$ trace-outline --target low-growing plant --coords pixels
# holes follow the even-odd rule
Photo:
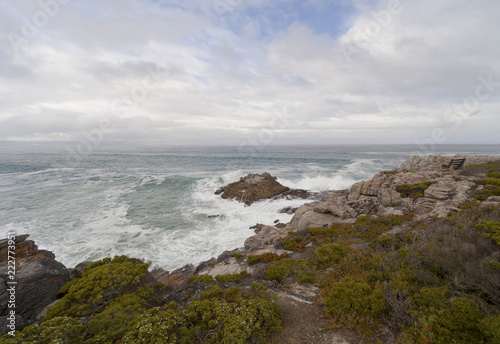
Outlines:
[[[232,274],[218,275],[215,276],[215,280],[219,283],[238,283],[242,281],[246,278],[252,275],[245,270],[244,270],[239,273]]]
[[[311,262],[317,269],[324,270],[340,262],[341,259],[345,256],[347,252],[345,248],[341,245],[337,243],[325,243],[315,250],[313,254],[309,257]]]
[[[47,318],[52,318],[58,316],[67,316],[82,317],[91,315],[101,310],[118,296],[136,291],[145,277],[148,269],[148,264],[144,263],[138,259],[121,256],[117,256],[112,259],[108,258],[103,259],[96,262],[87,267],[80,277],[65,284],[59,292],[65,295],[59,302],[49,309]]]
[[[459,297],[452,300],[450,308],[443,310],[433,322],[433,342],[440,344],[446,344],[450,343],[463,344],[484,343],[485,337],[480,328],[480,324],[484,317],[474,302],[468,299]]]
[[[58,343],[77,344],[84,342],[86,326],[82,324],[80,320],[70,317],[55,317],[46,321],[45,321],[40,324],[36,323],[24,328],[22,332],[16,331],[15,335],[6,334],[0,337],[1,342],[5,344],[19,344],[23,343],[50,344]]]
[[[283,259],[287,257],[287,256],[286,252],[280,255],[274,253],[268,252],[269,253],[264,253],[260,255],[251,255],[247,256],[247,262],[249,265],[253,265],[259,263],[267,263],[277,261]]]
[[[323,289],[322,294],[330,316],[334,316],[334,322],[339,325],[358,330],[361,335],[369,335],[374,330],[378,328],[378,318],[386,312],[387,308],[384,294],[382,290],[378,288],[373,289],[368,283],[352,280],[347,278],[337,283],[332,283]]]
[[[304,238],[303,237],[295,236],[290,236],[292,237],[282,239],[282,244],[284,249],[286,250],[300,252],[304,252],[306,249],[306,242]]]
[[[477,226],[478,228],[483,230],[485,232],[482,235],[489,238],[493,239],[499,246],[500,244],[500,222],[495,220],[496,221],[484,221],[480,222]]]
[[[193,285],[199,283],[208,283],[215,282],[215,280],[213,276],[206,274],[208,275],[191,276],[189,277],[188,282],[189,285]]]
[[[280,331],[281,327],[282,315],[274,297],[260,288],[247,293],[236,287],[229,288],[225,292],[217,285],[207,287],[204,292],[200,293],[200,297],[193,299],[186,309],[173,305],[150,309],[144,316],[137,319],[135,323],[123,337],[123,343],[205,343],[213,344],[220,343],[266,343],[266,338],[270,332]]]
[[[311,266],[307,261],[299,259],[297,260],[289,258],[285,258],[285,259],[272,263],[267,269],[265,273],[266,279],[271,280],[276,280],[282,282],[288,278],[292,278],[296,281],[300,283],[314,283],[315,278],[314,273]]]
[[[242,259],[243,257],[244,256],[240,253],[231,253],[230,256],[235,258],[238,259]]]
[[[396,191],[400,193],[401,197],[417,198],[424,197],[424,192],[432,183],[432,181],[427,181],[414,185],[404,184],[396,186]]]
[[[93,336],[87,343],[114,343],[121,339],[122,337],[128,330],[137,317],[146,311],[146,301],[142,298],[134,294],[126,294],[117,298],[100,313],[95,316],[88,324],[88,332]]]

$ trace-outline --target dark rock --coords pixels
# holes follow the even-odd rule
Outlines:
[[[0,261],[0,300],[5,300],[7,291],[7,287],[15,286],[15,307],[16,315],[20,316],[24,325],[28,325],[36,319],[36,315],[44,309],[49,304],[55,301],[60,288],[69,280],[69,273],[67,268],[62,264],[55,260],[55,255],[51,252],[43,250],[39,250],[33,241],[27,239],[28,235],[22,235],[15,238],[15,245],[16,267],[15,280],[16,284],[6,285],[6,281],[10,281],[8,271],[8,259],[7,255],[8,245],[8,241],[4,240],[0,241],[0,251],[2,254]],[[0,302],[0,315],[6,315],[8,310],[7,303]],[[5,333],[7,327],[1,327],[0,333]],[[22,330],[18,323],[15,330]]]
[[[285,213],[291,215],[293,215],[296,211],[299,208],[297,207],[293,207],[290,206],[283,208],[277,212],[281,213]]]
[[[240,202],[250,205],[254,202],[264,199],[269,199],[290,190],[289,188],[282,185],[276,181],[276,177],[272,176],[268,173],[261,174],[249,174],[245,177],[242,177],[239,182],[232,183],[216,191],[216,194],[221,194],[221,197],[225,199],[235,199]]]

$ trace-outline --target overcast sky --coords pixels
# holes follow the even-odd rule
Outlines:
[[[221,144],[225,145],[303,143],[500,143],[500,0],[404,0],[380,1],[358,0],[174,0],[0,0],[0,141],[78,141],[90,138],[108,143],[155,144]]]

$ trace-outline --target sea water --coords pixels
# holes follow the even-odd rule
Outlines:
[[[245,239],[254,234],[250,227],[258,223],[271,224],[278,220],[286,224],[293,216],[279,211],[287,206],[298,207],[307,201],[301,199],[262,201],[249,206],[215,195],[215,191],[247,174],[268,172],[278,177],[278,181],[288,187],[319,191],[347,189],[355,182],[369,179],[379,171],[397,167],[410,156],[419,153],[415,146],[388,145],[284,146],[267,146],[248,152],[235,147],[176,147],[100,148],[79,157],[78,163],[69,163],[66,145],[0,144],[0,238],[6,237],[8,233],[29,234],[39,247],[54,252],[57,260],[71,268],[83,261],[93,261],[107,256],[124,255],[140,258],[156,266],[170,270],[216,257],[224,251],[242,247]],[[436,147],[434,154],[479,154],[500,155],[499,146],[489,145],[448,145]]]

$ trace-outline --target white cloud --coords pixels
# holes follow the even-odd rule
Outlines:
[[[226,2],[232,6],[223,13],[217,11],[212,1],[150,1],[146,0],[69,2],[34,37],[15,49],[9,43],[7,33],[20,34],[27,17],[30,21],[40,8],[34,1],[23,1],[1,5],[0,24],[2,31],[0,51],[0,139],[80,140],[82,130],[91,130],[104,117],[116,123],[116,130],[106,135],[107,142],[139,142],[238,144],[244,139],[256,137],[263,128],[274,129],[274,143],[408,143],[428,137],[435,127],[446,128],[447,143],[468,142],[486,143],[495,141],[499,129],[500,81],[500,39],[496,14],[500,12],[498,1],[405,1],[355,2],[355,15],[347,4],[343,22],[332,22],[330,31],[319,32],[312,17],[300,16],[295,1]],[[482,78],[494,80],[480,92],[491,91],[476,104],[472,103]],[[287,120],[278,128],[270,125],[285,108]],[[305,5],[323,9],[332,3],[324,1],[310,1]],[[445,113],[458,106],[457,114],[451,117]],[[151,71],[165,68],[155,79]],[[452,127],[460,119],[460,127]]]

